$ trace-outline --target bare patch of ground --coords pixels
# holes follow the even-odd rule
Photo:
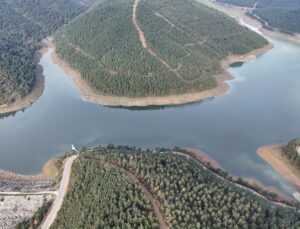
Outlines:
[[[53,182],[50,180],[41,175],[22,175],[11,172],[0,170],[0,190],[1,192],[20,191],[24,192],[39,191],[49,190],[52,189]]]
[[[57,167],[57,163],[59,163],[60,159],[61,158],[56,158],[48,161],[44,164],[42,173],[44,177],[46,177],[52,180],[56,180],[59,176],[61,171],[60,168]]]
[[[46,202],[52,199],[54,192],[48,191],[53,189],[53,182],[42,175],[22,175],[11,172],[0,170],[0,228],[14,228],[18,223],[24,222],[28,220],[34,215],[38,208],[42,206]]]
[[[10,228],[14,228],[18,224],[26,221],[30,219],[34,215],[38,208],[42,206],[45,203],[52,199],[54,197],[48,194],[46,195],[37,195],[3,196],[0,195],[0,228],[6,229]]]

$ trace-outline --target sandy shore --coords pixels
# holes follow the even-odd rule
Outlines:
[[[290,162],[287,158],[282,155],[282,151],[281,148],[286,144],[273,144],[275,145],[270,145],[262,147],[257,150],[258,155],[272,166],[275,170],[296,187],[299,192],[300,190],[300,170]],[[300,202],[300,194],[298,193],[294,193],[294,197],[298,199]]]
[[[254,28],[249,28],[256,32],[261,33],[264,35],[272,38],[284,40],[295,43],[300,44],[300,36],[295,36],[280,32],[280,31],[273,30],[269,30],[263,27],[262,23],[259,21],[246,15],[245,15],[248,9],[245,7],[241,7],[230,5],[223,5],[215,2],[211,0],[195,0],[197,1],[220,11],[232,17],[238,22],[242,25],[248,24],[247,25],[247,27],[252,27]]]
[[[201,150],[200,149],[192,148],[182,148],[187,152],[185,153],[190,155],[194,158],[204,163],[205,164],[210,164],[210,165],[212,168],[224,170],[217,161],[213,159],[213,158],[209,156]]]
[[[182,104],[189,103],[221,95],[228,91],[229,87],[226,81],[234,79],[232,78],[234,77],[230,75],[227,70],[230,64],[237,62],[245,62],[249,61],[254,60],[259,56],[273,48],[272,43],[264,47],[253,51],[249,53],[244,55],[240,55],[230,56],[225,59],[221,62],[224,72],[216,76],[218,86],[215,88],[199,92],[165,96],[134,98],[130,97],[126,97],[110,96],[103,95],[95,91],[81,76],[79,72],[72,68],[64,61],[60,59],[57,55],[55,51],[55,47],[51,39],[47,39],[47,43],[50,48],[53,49],[52,56],[53,62],[61,67],[67,75],[71,77],[81,93],[83,100],[94,103],[103,105],[112,106],[123,106],[127,107],[136,106],[164,105],[177,105]]]
[[[3,114],[18,111],[30,106],[33,103],[43,94],[45,86],[45,78],[43,74],[43,69],[41,65],[37,63],[47,51],[48,50],[46,46],[44,44],[43,48],[36,52],[35,57],[35,61],[37,65],[36,68],[36,81],[34,87],[33,87],[31,92],[26,96],[22,98],[17,99],[15,102],[8,104],[0,105],[0,114]]]

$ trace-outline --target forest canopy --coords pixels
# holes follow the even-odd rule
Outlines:
[[[270,203],[248,191],[240,188],[227,181],[221,179],[204,168],[191,158],[169,151],[158,151],[143,150],[127,147],[115,147],[111,145],[107,148],[101,147],[88,152],[82,153],[75,163],[72,170],[71,185],[68,190],[67,196],[59,213],[53,228],[63,228],[67,225],[75,228],[156,228],[157,220],[153,214],[153,209],[146,197],[139,190],[139,185],[132,185],[123,171],[127,171],[137,178],[147,189],[159,204],[164,221],[172,228],[298,228],[300,224],[300,216],[295,210],[287,208],[270,206]]]
[[[80,1],[74,0],[12,0],[1,0],[0,15],[0,104],[11,103],[16,99],[25,96],[31,91],[36,79],[36,64],[34,58],[35,53],[40,47],[40,41],[44,38],[52,33],[62,25],[66,23],[85,10],[91,4],[91,0]]]
[[[266,40],[248,29],[241,26],[231,18],[217,11],[192,0],[155,0],[149,1],[141,0],[137,8],[137,21],[145,36],[149,49],[143,48],[140,41],[138,33],[132,21],[133,6],[134,0],[104,0],[58,31],[55,36],[55,42],[59,57],[66,61],[73,68],[77,70],[93,89],[105,95],[136,97],[153,96],[159,96],[192,92],[197,92],[216,87],[217,83],[214,76],[222,72],[220,61],[228,55],[239,54],[244,54],[254,49],[262,47],[267,44]]]

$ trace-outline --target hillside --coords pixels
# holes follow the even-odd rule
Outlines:
[[[0,105],[13,102],[17,99],[26,95],[30,92],[34,85],[36,80],[36,64],[34,58],[35,52],[41,47],[39,42],[45,37],[49,35],[62,25],[66,23],[77,15],[81,13],[91,4],[91,0],[80,1],[72,0],[38,0],[1,0],[0,15]]]
[[[288,33],[300,33],[300,0],[291,0],[287,1],[283,0],[217,0],[218,2],[227,3],[239,6],[252,7],[256,4],[255,9],[249,14],[255,17],[258,16],[263,22],[267,22],[266,26],[268,27],[268,25],[272,27],[277,28],[282,31]]]
[[[62,28],[54,37],[58,56],[65,61],[74,69],[78,70],[82,77],[94,90],[103,95],[134,97],[161,96],[193,92],[197,92],[217,87],[215,76],[223,71],[220,61],[228,55],[243,54],[266,45],[267,41],[249,30],[239,25],[232,19],[225,15],[192,0],[135,1],[131,0],[117,0],[113,1],[105,0]]]
[[[300,224],[300,217],[294,210],[277,206],[272,206],[266,201],[246,190],[241,189],[225,180],[220,178],[203,168],[200,164],[186,156],[170,151],[142,151],[134,148],[124,147],[115,148],[111,146],[107,148],[99,148],[87,153],[82,153],[73,166],[69,190],[63,205],[52,228],[64,228],[68,225],[73,228],[121,228],[125,227],[134,228],[156,228],[159,222],[163,221],[160,228],[167,226],[171,228],[297,228]],[[153,202],[160,207],[155,206]]]
[[[300,147],[300,139],[295,139],[291,141],[288,144],[282,148],[282,152],[284,156],[288,158],[292,164],[296,166],[299,170],[300,172],[300,155],[297,151],[298,147]]]

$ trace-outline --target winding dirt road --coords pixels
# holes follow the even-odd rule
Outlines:
[[[128,177],[141,188],[147,197],[150,201],[152,205],[156,216],[158,220],[160,229],[167,229],[169,228],[166,223],[162,214],[160,210],[160,205],[158,201],[154,197],[148,190],[142,182],[133,174],[127,170],[126,170],[121,167],[111,163],[107,162],[105,163],[114,168],[115,168],[123,173]]]
[[[188,80],[183,77],[178,71],[180,67],[179,65],[179,68],[172,68],[170,64],[160,57],[159,57],[155,51],[149,47],[144,33],[139,24],[137,18],[137,9],[140,2],[140,0],[135,0],[134,5],[133,3],[132,18],[132,22],[139,35],[140,42],[143,48],[147,50],[149,54],[155,58],[170,71],[172,72],[178,77],[182,80],[188,82],[195,81],[193,80]],[[167,19],[167,24],[168,23],[173,27],[178,28],[177,26],[172,23],[168,20]],[[161,15],[157,13],[156,12],[156,16],[163,18],[166,20],[166,18]]]
[[[63,203],[64,198],[67,193],[69,182],[71,174],[72,165],[74,161],[75,160],[76,160],[78,156],[77,155],[73,155],[66,160],[64,167],[64,169],[58,192],[58,194],[50,210],[50,211],[43,222],[41,226],[41,229],[46,229],[50,228],[50,227],[54,221]]]
[[[134,26],[138,32],[141,44],[143,48],[148,49],[148,46],[144,33],[139,25],[137,21],[137,8],[140,1],[141,0],[135,0],[133,7],[132,16],[132,21]]]

